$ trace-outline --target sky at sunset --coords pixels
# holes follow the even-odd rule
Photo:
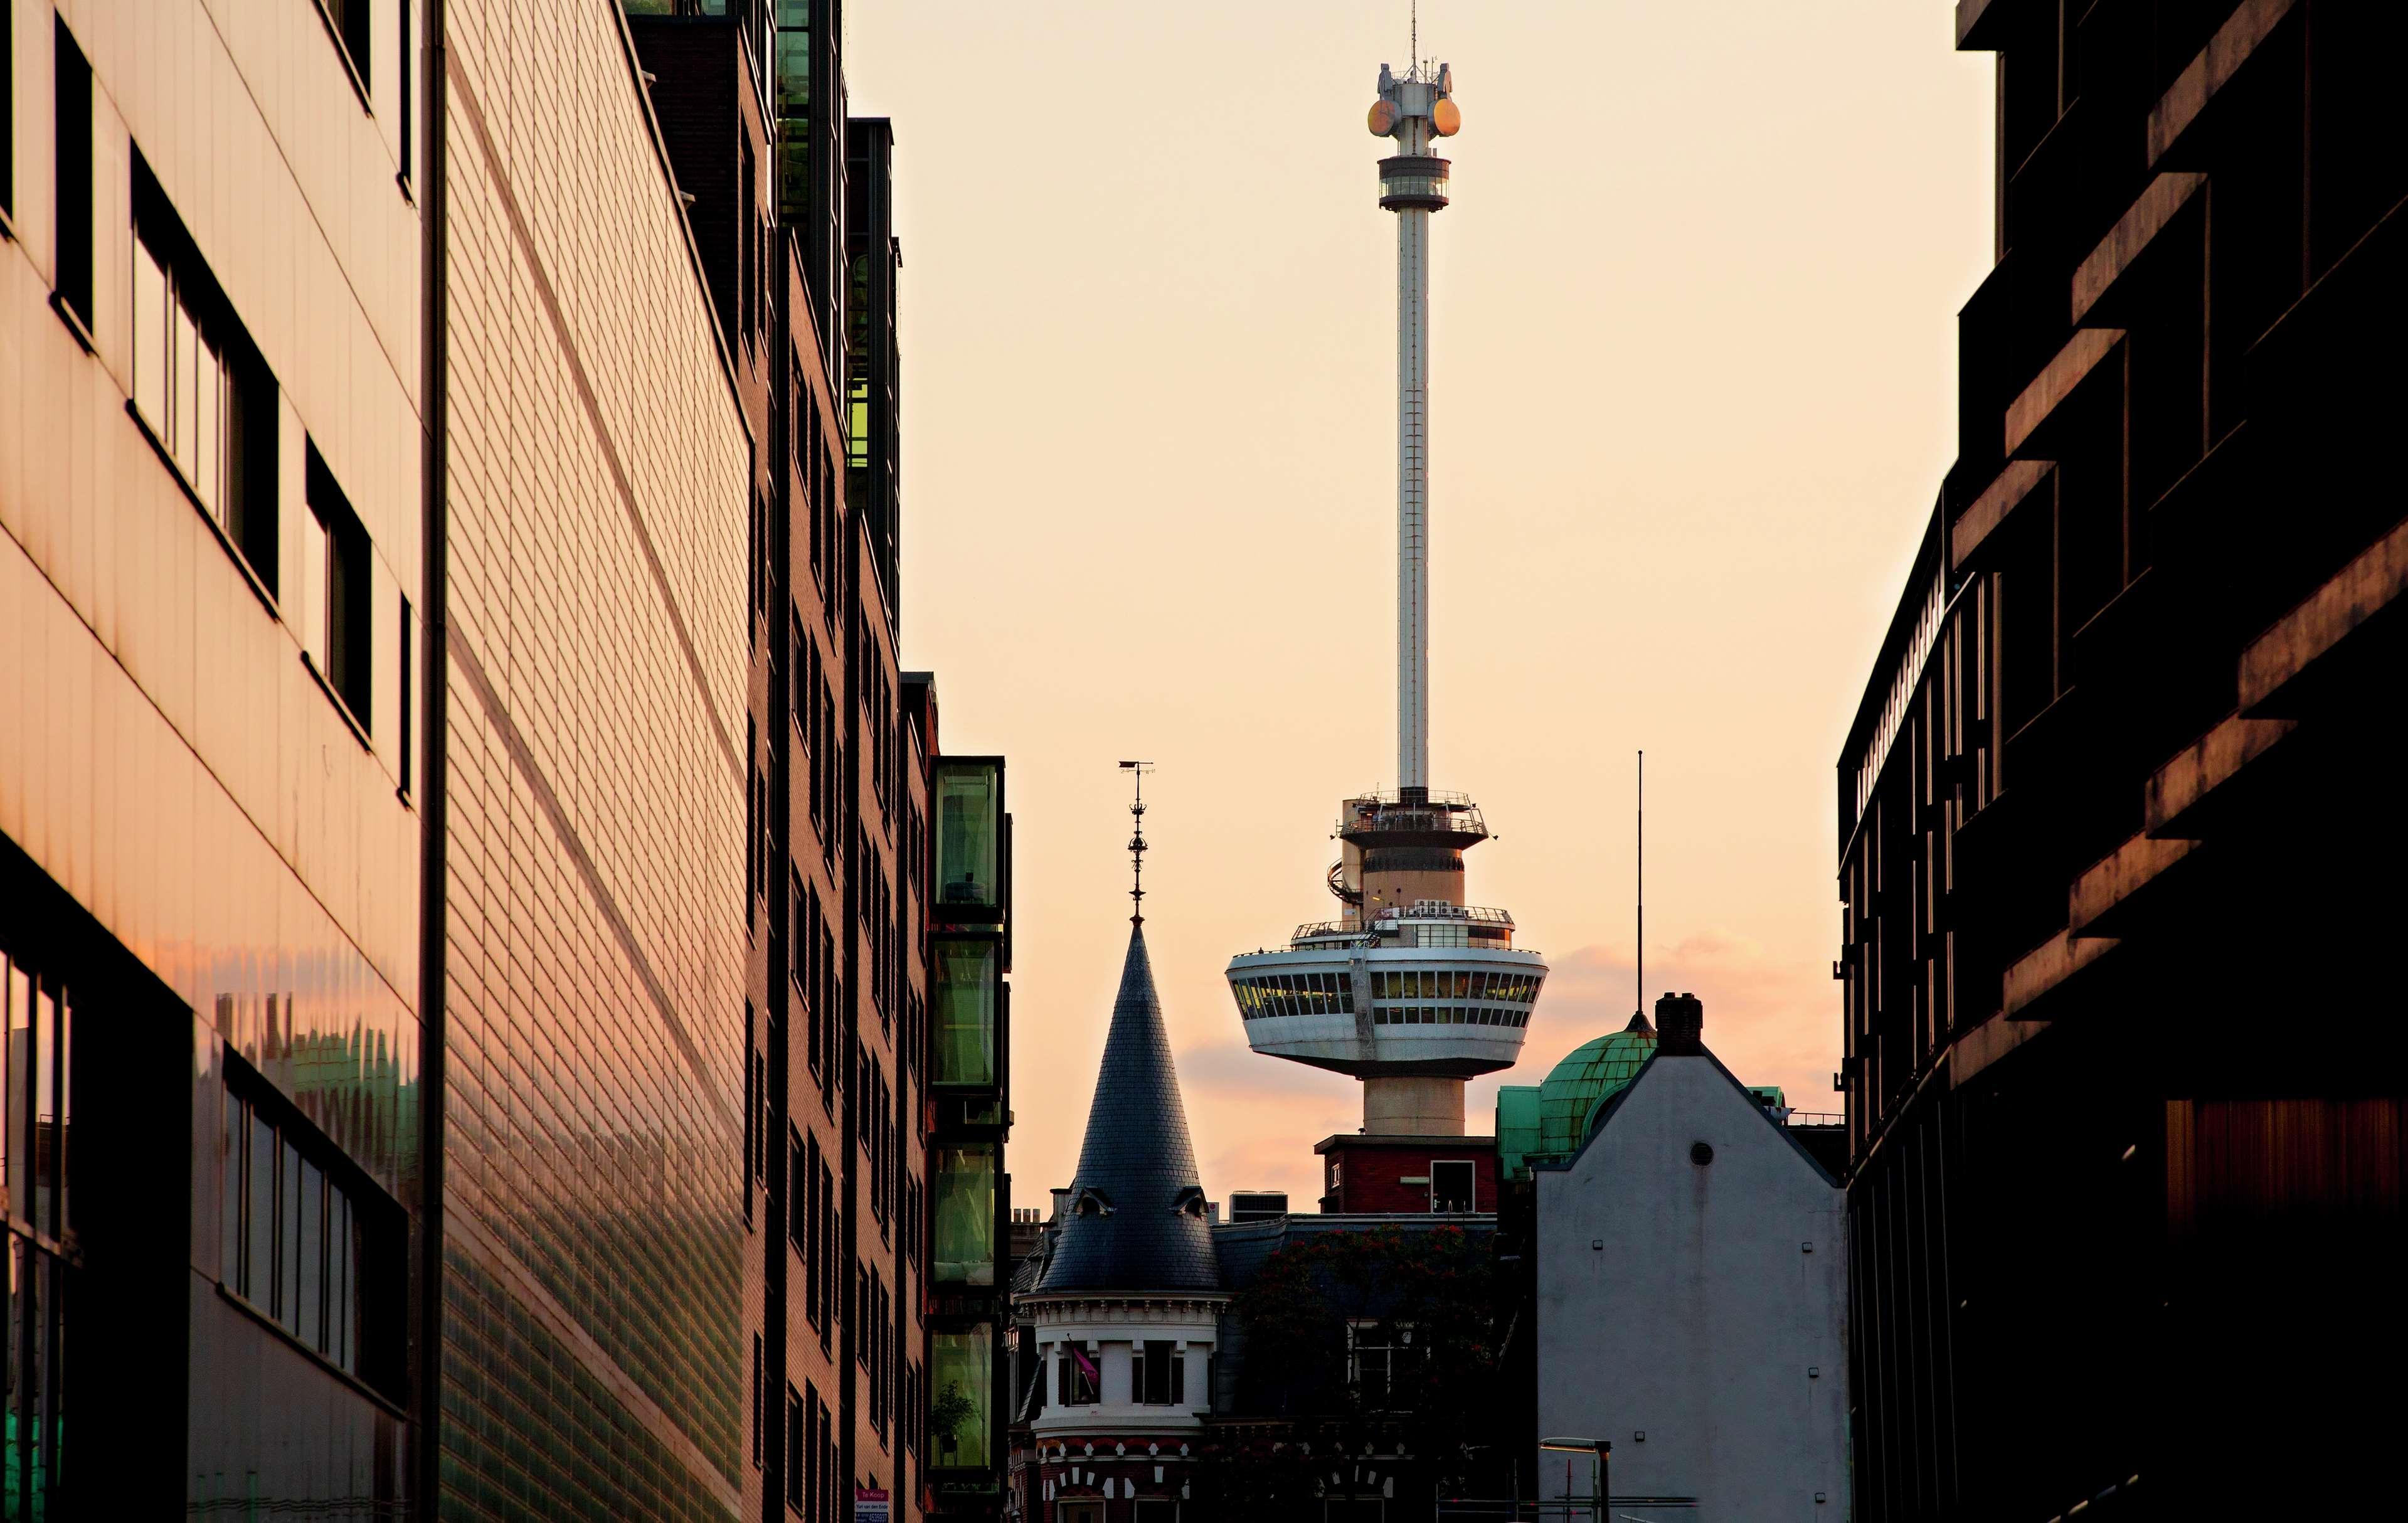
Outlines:
[[[1465,126],[1450,143],[1455,199],[1432,231],[1432,785],[1471,793],[1498,837],[1468,856],[1469,902],[1508,908],[1554,969],[1517,1069],[1471,1085],[1470,1129],[1488,1132],[1498,1082],[1534,1083],[1578,1042],[1627,1021],[1632,1006],[1633,751],[1648,752],[1647,985],[1698,993],[1710,1045],[1746,1082],[1782,1084],[1800,1109],[1831,1110],[1839,1048],[1833,764],[1953,447],[1956,311],[1989,266],[1991,58],[1956,53],[1943,0],[1428,0],[1420,17],[1425,55],[1452,63]],[[1323,885],[1340,797],[1394,783],[1394,218],[1377,208],[1378,141],[1362,125],[1381,63],[1406,63],[1406,1],[880,0],[847,18],[853,110],[895,118],[903,309],[904,665],[936,671],[946,749],[1007,754],[1017,833],[1013,1200],[1032,1206],[1071,1177],[1128,928],[1125,757],[1151,758],[1147,927],[1207,1192],[1284,1187],[1306,1211],[1320,1190],[1312,1142],[1361,1124],[1353,1080],[1249,1054],[1222,970],[1338,909]]]

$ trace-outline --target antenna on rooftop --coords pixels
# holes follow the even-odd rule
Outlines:
[[[1141,885],[1142,857],[1147,846],[1142,835],[1142,818],[1146,809],[1142,801],[1142,778],[1155,769],[1152,762],[1139,760],[1122,760],[1118,767],[1132,773],[1136,792],[1130,811],[1136,826],[1128,848],[1132,855],[1133,884],[1131,894],[1133,904],[1132,925],[1142,925],[1141,902],[1144,893]]]
[[[1636,1013],[1643,1015],[1646,1008],[1643,970],[1643,934],[1644,921],[1643,899],[1643,747],[1638,751],[1637,800],[1636,904],[1637,933],[1634,977],[1637,999]]]

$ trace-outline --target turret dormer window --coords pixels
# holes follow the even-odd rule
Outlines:
[[[1200,1219],[1208,1214],[1208,1203],[1199,1185],[1188,1185],[1182,1189],[1175,1198],[1171,1209],[1176,1213]]]

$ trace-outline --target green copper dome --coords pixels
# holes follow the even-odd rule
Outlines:
[[[1580,1150],[1603,1103],[1628,1085],[1656,1050],[1658,1037],[1642,1013],[1635,1016],[1627,1028],[1590,1040],[1562,1059],[1539,1086],[1539,1138],[1534,1156],[1565,1157]]]

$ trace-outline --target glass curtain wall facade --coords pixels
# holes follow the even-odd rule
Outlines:
[[[616,7],[552,7],[535,30],[501,4],[447,0],[440,105],[439,344],[427,359],[443,422],[428,524],[441,568],[442,640],[427,666],[437,686],[441,815],[427,907],[426,956],[440,977],[439,1231],[430,1239],[428,1320],[439,1336],[421,1374],[439,1418],[439,1459],[425,1480],[446,1516],[723,1519],[752,1507],[747,1449],[746,999],[765,917],[748,892],[747,778],[757,586],[745,547],[759,492],[741,301],[715,302],[654,113],[643,103],[631,32]],[[731,171],[715,196],[723,215],[737,198]],[[541,101],[541,132],[518,116]]]
[[[1009,1284],[1007,1255],[1010,1183],[1003,1157],[1009,1128],[1010,833],[1001,757],[939,757],[931,780],[932,837],[931,1086],[936,1121],[931,1172],[934,1197],[929,1275],[936,1300],[926,1397],[937,1516],[995,1517],[1002,1504],[1000,1459],[1008,1414],[996,1400]]]
[[[10,718],[0,726],[0,1171],[5,1182],[7,1397],[0,1445],[0,1513],[57,1517],[413,1511],[423,1424],[407,1353],[415,1333],[411,1240],[424,1223],[420,869],[425,800],[418,683],[425,590],[422,510],[422,212],[410,179],[416,31],[408,12],[381,6],[373,48],[318,23],[272,34],[221,27],[199,0],[68,7],[11,0],[0,21],[0,668]],[[338,545],[313,538],[339,499]]]

